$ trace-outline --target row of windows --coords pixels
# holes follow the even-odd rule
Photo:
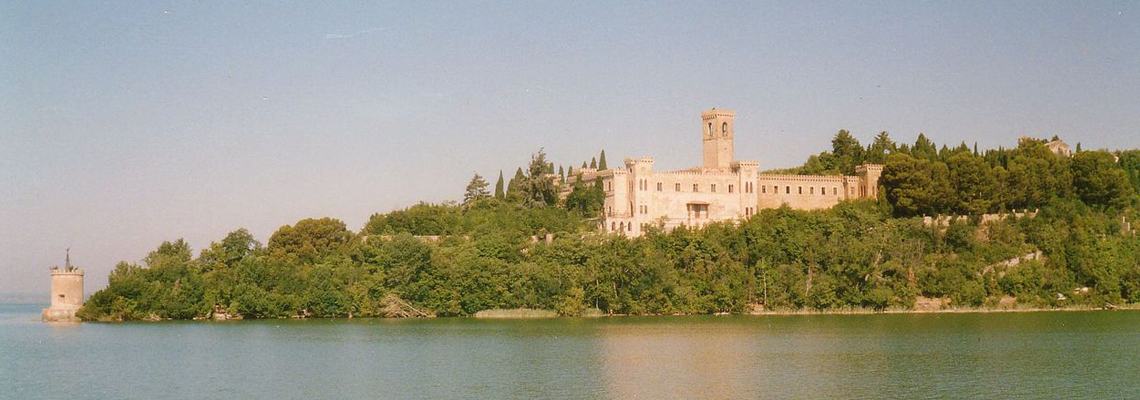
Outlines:
[[[638,189],[644,191],[649,190],[649,182],[643,179],[638,181]],[[754,184],[750,182],[745,182],[744,189],[744,193],[754,193]],[[771,188],[771,193],[776,194],[780,193],[781,186],[772,185]],[[717,184],[709,184],[709,191],[717,194],[718,190]],[[761,194],[769,194],[769,185],[761,185]],[[678,192],[682,191],[682,183],[674,183],[674,191]],[[727,184],[727,193],[735,193],[735,185]],[[656,190],[659,192],[663,191],[664,186],[662,182],[656,182]],[[807,194],[812,195],[816,194],[816,187],[807,187]],[[692,192],[700,192],[700,184],[692,184]],[[819,187],[819,195],[827,195],[827,187]],[[784,194],[791,194],[791,186],[783,186]],[[804,186],[797,186],[797,194],[804,194]],[[831,187],[831,195],[838,195],[838,187]],[[610,182],[606,182],[608,191],[610,187]]]
[[[639,180],[638,185],[638,190],[648,190],[648,182],[645,180]],[[735,184],[727,184],[727,193],[735,193]],[[679,193],[682,189],[682,183],[674,183],[674,190]],[[663,191],[663,182],[656,182],[656,190],[659,192]],[[710,184],[709,190],[713,193],[717,193],[718,189],[716,184]],[[700,188],[699,184],[692,184],[692,192],[700,192]],[[752,193],[751,183],[746,183],[746,193]]]
[[[781,187],[779,186],[772,186],[772,194],[779,194]],[[791,194],[791,186],[783,186],[784,194]],[[769,191],[767,185],[762,185],[761,193],[766,195]],[[816,194],[815,187],[808,187],[808,193],[806,194],[812,195]],[[804,195],[804,187],[798,185],[797,190],[797,194]],[[826,195],[827,189],[826,187],[820,187],[819,194],[822,195]],[[832,187],[832,195],[838,195],[837,187]]]

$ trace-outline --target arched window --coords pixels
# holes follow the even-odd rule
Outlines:
[[[728,129],[727,122],[723,122],[725,123],[722,123],[722,136],[727,136],[728,134]]]
[[[715,132],[713,128],[713,124],[711,123],[712,122],[708,123],[708,132],[710,137],[714,136]]]
[[[616,222],[611,222],[611,231],[615,231],[617,227],[616,226]]]

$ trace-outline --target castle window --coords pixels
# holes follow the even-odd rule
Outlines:
[[[611,231],[615,231],[616,229],[616,222],[611,222]]]
[[[632,231],[632,222],[626,226],[627,230],[628,231]]]
[[[711,184],[711,188],[710,191],[714,193],[716,192],[716,186],[715,184]]]
[[[679,183],[675,183],[675,190],[676,192],[680,192],[681,190],[681,184]]]
[[[715,132],[713,128],[713,124],[711,123],[712,122],[708,123],[708,132],[710,137],[714,136]]]
[[[766,194],[767,193],[766,189],[766,185],[762,185],[762,193]]]
[[[728,132],[728,129],[727,122],[723,123],[722,124],[722,136],[727,136]]]
[[[699,192],[699,188],[698,184],[693,184],[693,192]]]
[[[833,195],[837,195],[837,188],[835,187],[833,187],[832,195],[833,193]]]
[[[826,195],[826,189],[825,187],[821,187],[821,195]]]
[[[658,182],[657,185],[657,191],[659,191],[659,192],[663,190],[663,184],[662,182]]]
[[[729,193],[733,193],[734,187],[732,184],[729,184],[728,187],[728,191]]]
[[[809,194],[814,194],[814,187],[809,187]]]
[[[790,194],[790,186],[786,186],[785,190],[785,194]]]
[[[803,194],[802,190],[802,186],[801,186],[799,187],[798,188],[798,194],[802,195]]]

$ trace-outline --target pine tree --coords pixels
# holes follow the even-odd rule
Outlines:
[[[593,169],[597,169],[598,166],[596,158],[592,158],[590,162],[590,163],[589,167]]]
[[[489,194],[487,190],[488,184],[477,172],[467,186],[464,198],[464,204],[468,204],[472,202],[484,199],[489,197]]]
[[[505,197],[504,186],[504,177],[501,169],[497,181],[495,188],[495,192],[494,194],[495,198],[501,199]]]
[[[1078,152],[1078,153],[1082,151],[1081,143],[1079,141],[1076,145],[1076,150],[1074,151]]]
[[[598,168],[600,170],[605,170],[607,169],[607,165],[605,153],[604,149],[602,149],[599,157]]]

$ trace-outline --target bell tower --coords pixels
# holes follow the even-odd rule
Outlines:
[[[702,168],[708,170],[730,170],[733,159],[733,120],[736,112],[729,110],[719,110],[715,108],[702,112],[703,148],[703,161]]]

